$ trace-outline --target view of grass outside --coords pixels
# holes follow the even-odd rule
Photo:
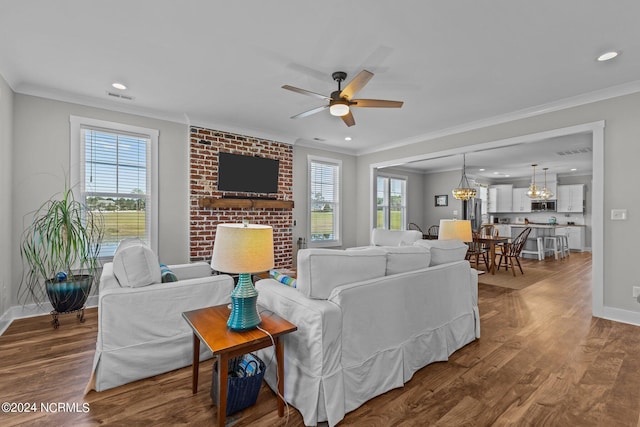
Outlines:
[[[138,237],[142,239],[146,237],[145,225],[146,217],[146,211],[135,211],[101,211],[104,221],[104,235],[101,247],[101,256],[112,256],[120,241],[127,238]]]
[[[402,230],[403,220],[401,211],[392,211],[390,215],[390,225],[389,229],[394,230]],[[377,215],[377,223],[379,228],[384,228],[385,223],[384,216],[384,211],[378,208]]]
[[[330,240],[334,239],[333,218],[333,211],[317,210],[313,210],[311,214],[311,236],[313,240]]]

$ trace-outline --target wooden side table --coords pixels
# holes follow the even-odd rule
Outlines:
[[[194,332],[193,347],[192,388],[193,395],[197,393],[199,368],[200,341],[204,342],[217,359],[219,380],[217,394],[218,426],[224,426],[226,418],[228,367],[228,359],[241,355],[272,345],[271,337],[258,329],[238,332],[230,330],[226,325],[231,311],[228,304],[221,305],[185,312],[182,315]],[[295,331],[297,327],[269,310],[262,312],[262,307],[258,307],[262,321],[260,327],[272,335],[275,345],[276,360],[278,379],[278,414],[281,418],[284,414],[284,402],[280,396],[284,396],[284,348],[280,336]]]

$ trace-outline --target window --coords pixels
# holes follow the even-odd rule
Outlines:
[[[404,230],[406,222],[406,177],[395,177],[378,175],[376,183],[377,215],[376,227],[393,230]]]
[[[340,221],[340,194],[341,162],[337,160],[314,157],[310,156],[308,163],[310,188],[309,207],[309,216],[310,237],[309,241],[311,246],[341,246]]]
[[[100,258],[109,258],[113,256],[119,242],[126,238],[136,237],[146,242],[157,254],[157,151],[158,131],[115,123],[71,116],[71,164],[72,172],[71,181],[77,199],[82,201],[91,209],[99,210],[104,214],[105,233],[100,253]]]

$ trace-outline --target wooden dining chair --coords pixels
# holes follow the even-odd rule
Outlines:
[[[477,269],[479,269],[480,258],[482,258],[484,262],[485,266],[485,271],[488,271],[490,267],[489,260],[489,249],[486,245],[481,243],[477,240],[478,234],[477,232],[473,232],[473,242],[466,242],[469,248],[465,258]]]
[[[517,264],[522,274],[524,273],[519,260],[520,255],[523,248],[531,231],[531,227],[527,227],[511,242],[504,245],[503,251],[500,255],[500,259],[498,265],[498,269],[501,267],[504,259],[505,268],[507,271],[510,265],[514,276],[516,275],[515,270],[515,264]]]
[[[429,239],[438,239],[439,229],[439,225],[433,225],[428,228],[427,234],[429,237]]]
[[[483,225],[478,228],[478,232],[479,236],[484,237],[489,237],[498,236],[499,234],[499,228],[492,224],[486,224],[484,225]]]

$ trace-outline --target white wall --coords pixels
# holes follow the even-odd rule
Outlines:
[[[500,140],[603,120],[607,123],[604,132],[604,205],[592,207],[604,213],[603,271],[604,283],[603,299],[605,308],[622,311],[640,313],[640,306],[631,295],[633,285],[639,283],[636,267],[636,242],[633,235],[640,226],[640,198],[629,198],[628,194],[634,194],[635,183],[640,179],[640,170],[637,165],[640,154],[640,146],[637,142],[640,131],[640,93],[591,103],[460,133],[432,139],[388,150],[358,156],[358,216],[363,218],[369,215],[370,203],[368,183],[371,165],[399,159]],[[610,221],[609,211],[615,208],[625,208],[629,212],[627,221]],[[368,227],[364,221],[358,223],[357,243],[362,244],[368,240]]]
[[[462,170],[458,171],[452,171],[439,173],[425,174],[424,179],[425,197],[424,204],[425,220],[429,226],[434,225],[439,225],[440,219],[450,219],[454,218],[454,211],[457,211],[456,219],[462,219],[462,201],[453,198],[452,191],[460,182]],[[435,195],[448,195],[448,206],[445,207],[435,206]]]
[[[13,167],[12,157],[13,135],[13,106],[14,94],[1,75],[0,78],[0,201],[0,247],[0,291],[0,317],[11,305],[10,295],[13,291],[12,280],[12,263],[13,233],[11,208],[13,204],[12,199],[12,171]]]
[[[22,270],[22,266],[18,249],[20,232],[23,228],[23,219],[26,214],[35,209],[45,200],[63,189],[65,176],[69,172],[70,140],[70,129],[69,116],[73,115],[116,122],[159,130],[159,257],[162,262],[169,263],[189,262],[188,165],[188,129],[186,125],[41,98],[19,94],[14,94],[13,153],[12,157],[13,173],[12,229],[14,233],[11,239],[12,280],[9,292],[9,305],[17,305],[17,290]]]

